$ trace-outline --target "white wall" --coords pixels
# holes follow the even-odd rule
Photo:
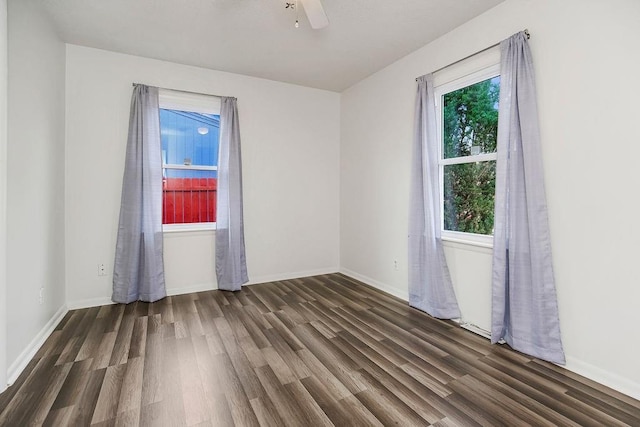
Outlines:
[[[67,70],[66,211],[67,301],[71,307],[108,302],[111,294],[112,270],[119,209],[132,82],[206,93],[238,97],[242,143],[247,259],[250,280],[256,282],[339,270],[339,131],[340,94],[228,73],[220,72],[71,45],[67,45]],[[170,294],[216,288],[213,261],[213,232],[165,234],[165,262],[167,285]],[[106,263],[109,276],[97,277],[98,263]]]
[[[639,141],[634,126],[640,113],[640,85],[636,84],[640,71],[639,34],[640,4],[637,0],[591,1],[509,0],[343,92],[341,123],[341,266],[344,271],[405,298],[407,294],[407,228],[410,161],[416,77],[446,65],[493,44],[527,27],[532,35],[530,43],[536,66],[541,129],[551,232],[563,339],[569,368],[640,398],[640,347],[636,323],[640,297],[640,270],[636,267],[640,232],[636,217],[640,207],[636,153]],[[476,289],[488,289],[490,255],[449,245],[446,250],[464,317],[476,307]],[[393,261],[398,260],[400,269],[395,271]]]
[[[6,246],[7,240],[6,231],[6,169],[7,165],[6,158],[7,132],[6,128],[7,120],[7,37],[7,4],[6,0],[0,0],[0,393],[5,389],[7,382],[7,370],[6,355],[7,343],[6,298],[7,294],[6,289]]]
[[[7,205],[7,299],[7,360],[9,364],[9,377],[20,371],[22,364],[30,359],[31,353],[47,335],[47,329],[64,310],[65,297],[64,244],[65,238],[64,215],[64,114],[65,46],[56,37],[54,30],[35,0],[12,1],[8,2],[8,82]],[[43,303],[38,302],[43,291]]]

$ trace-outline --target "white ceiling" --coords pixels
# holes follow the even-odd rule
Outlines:
[[[42,0],[63,41],[74,44],[297,84],[339,92],[496,5],[504,0],[322,0],[330,25],[322,30],[311,30],[304,14],[300,9],[300,28],[294,28],[295,13],[285,8],[285,0]]]

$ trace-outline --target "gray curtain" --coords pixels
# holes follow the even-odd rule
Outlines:
[[[128,140],[127,144],[114,268],[112,301],[119,303],[128,303],[138,300],[152,302],[166,297],[163,258],[162,220],[162,167],[158,96],[158,88],[135,84],[132,96]]]
[[[454,292],[441,241],[441,219],[439,187],[438,150],[436,135],[436,126],[435,103],[433,87],[433,76],[429,74],[418,78],[418,84],[415,113],[414,144],[411,177],[411,185],[409,223],[409,305],[424,311],[436,318],[449,319],[460,317],[460,312]]]
[[[513,349],[552,362],[564,364],[565,358],[561,341],[556,292],[553,271],[538,122],[538,117],[532,59],[526,35],[522,31],[501,43],[501,77],[498,132],[493,265],[492,336],[493,344],[503,338]]]
[[[248,282],[245,251],[243,212],[242,181],[242,173],[239,123],[236,98],[224,97],[221,100],[220,129],[220,138],[218,164],[216,237],[216,273],[219,290],[239,291],[242,285]]]

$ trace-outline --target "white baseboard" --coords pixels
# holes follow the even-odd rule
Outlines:
[[[305,277],[335,273],[339,271],[338,267],[332,267],[330,268],[314,270],[302,271],[291,273],[283,273],[279,274],[250,277],[249,285],[278,281],[294,279]]]
[[[7,373],[7,381],[8,385],[12,385],[42,346],[46,340],[53,332],[57,326],[69,310],[66,305],[63,305],[52,317],[41,330],[21,353],[17,358],[9,367]]]
[[[299,278],[304,277],[335,273],[339,270],[336,266],[332,268],[278,274],[252,277],[248,285]],[[191,293],[209,291],[218,289],[217,283],[203,283],[181,287],[167,288],[167,296],[173,296]],[[70,301],[66,304],[70,310],[81,309],[114,304],[110,297],[98,297],[98,298]]]
[[[566,359],[567,364],[563,367],[568,370],[597,382],[618,391],[633,398],[640,400],[640,383],[635,382],[627,378],[610,372],[580,360],[574,357],[567,356]]]
[[[167,296],[173,296],[191,293],[202,292],[218,289],[217,283],[204,283],[202,284],[198,284],[186,286],[185,287],[167,288]]]
[[[71,310],[81,309],[114,304],[110,297],[100,297],[96,298],[72,301],[67,302],[67,305],[70,311]]]
[[[376,288],[399,298],[407,302],[409,298],[408,290],[404,290],[393,287],[373,279],[350,270],[342,267],[340,269],[340,273],[360,281]]]
[[[68,306],[69,310],[82,309],[115,304],[110,297],[100,297],[96,298],[72,301],[68,302]],[[217,285],[212,283],[208,284],[201,284],[180,288],[167,288],[167,296],[174,296],[183,294],[199,292],[217,289]]]
[[[82,300],[70,301],[67,305],[70,310],[82,309],[100,306],[116,304],[109,297],[100,297]],[[172,296],[190,293],[199,292],[217,289],[217,285],[214,283],[207,283],[203,284],[199,284],[180,288],[167,288],[167,296]]]

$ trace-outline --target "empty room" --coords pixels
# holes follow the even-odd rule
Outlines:
[[[520,426],[640,426],[640,336],[636,322],[640,307],[638,166],[631,148],[640,146],[635,124],[640,116],[640,1],[629,0],[0,0],[0,426]]]

